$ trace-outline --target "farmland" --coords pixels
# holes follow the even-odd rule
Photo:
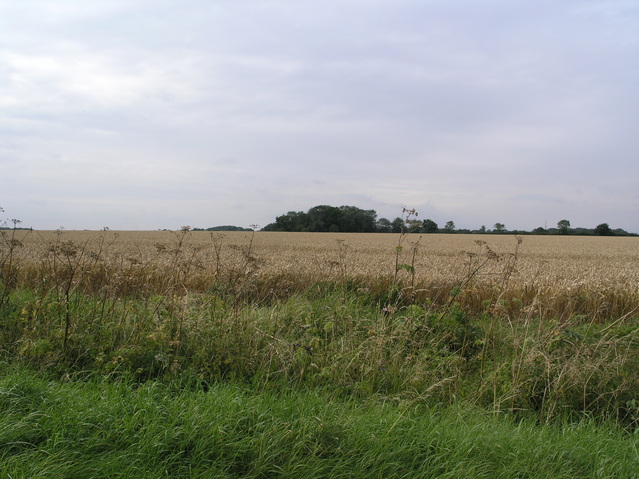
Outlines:
[[[503,417],[498,427],[510,436],[518,426],[534,436],[537,423],[553,429],[567,423],[597,437],[601,427],[620,441],[639,426],[639,239],[561,236],[336,234],[257,232],[206,233],[183,230],[172,232],[55,232],[5,231],[0,246],[0,363],[8,379],[0,389],[0,403],[22,419],[15,427],[3,426],[0,442],[52,445],[47,439],[54,431],[35,437],[19,428],[29,419],[20,412],[40,404],[40,397],[68,394],[83,397],[97,386],[122,399],[122,417],[138,421],[126,412],[130,400],[145,410],[171,410],[173,398],[191,404],[194,396],[213,391],[232,408],[236,400],[257,411],[245,419],[254,432],[268,421],[270,434],[290,448],[290,423],[313,431],[313,440],[303,434],[293,441],[302,461],[310,449],[343,463],[342,451],[360,451],[368,437],[365,424],[396,424],[418,444],[428,440],[400,418],[419,422],[425,410],[441,411],[445,422],[456,417],[489,435],[487,423]],[[608,465],[561,460],[561,455],[539,476],[592,477],[597,467],[613,476],[638,464],[637,455],[615,456],[620,447],[600,445]],[[267,461],[263,442],[242,445],[251,451],[248,469],[216,459],[229,477],[253,477],[296,468],[281,451]],[[485,465],[482,453],[421,477],[445,474],[474,475],[474,467],[511,476],[518,473],[500,460]],[[455,422],[462,432],[441,448],[462,453],[472,432]],[[388,463],[374,458],[387,453],[381,450],[349,468],[362,468],[361,477],[372,475],[362,464],[367,461],[389,474]],[[135,437],[121,437],[119,441],[152,455]],[[539,461],[520,457],[522,471],[532,474]],[[195,427],[197,421],[174,410],[172,420]],[[142,407],[136,388],[150,388],[152,400]],[[78,388],[52,391],[42,377]],[[4,459],[24,471],[12,445]],[[267,411],[275,403],[286,409],[278,420]],[[567,447],[563,433],[550,440],[559,449]],[[396,445],[407,439],[379,430]],[[321,429],[304,420],[325,416]],[[338,425],[344,421],[355,425],[353,436]],[[308,419],[286,415],[308,409]],[[418,466],[405,470],[406,477],[417,477]],[[345,416],[329,418],[331,405]],[[328,408],[303,406],[315,402],[328,404]],[[114,412],[103,412],[94,417],[101,421]],[[184,470],[174,477],[192,477]],[[165,439],[170,433],[156,425]],[[517,448],[504,442],[498,448]]]
[[[165,232],[54,232],[24,233],[23,247],[16,249],[14,262],[23,264],[28,272],[23,281],[42,281],[46,275],[46,265],[57,259],[63,267],[65,259],[76,263],[78,275],[97,269],[113,275],[97,277],[98,281],[118,282],[143,283],[148,292],[165,293],[168,286],[180,286],[179,294],[207,292],[212,287],[243,285],[245,294],[252,293],[258,300],[270,295],[279,297],[302,291],[317,283],[350,280],[379,292],[391,282],[402,282],[404,296],[412,296],[411,302],[447,302],[451,289],[464,285],[464,294],[456,298],[459,303],[477,311],[498,297],[502,306],[514,299],[520,307],[541,318],[569,320],[576,314],[598,322],[613,319],[629,312],[639,302],[639,242],[638,238],[551,236],[525,236],[519,245],[516,237],[509,235],[407,235],[402,239],[390,234],[243,233]],[[96,276],[87,275],[82,280],[96,282]],[[406,265],[397,271],[396,264]],[[396,252],[401,239],[401,252]]]

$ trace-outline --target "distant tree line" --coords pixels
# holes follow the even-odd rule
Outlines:
[[[637,235],[620,229],[611,229],[607,223],[603,223],[593,228],[571,228],[568,219],[559,221],[556,228],[548,228],[538,227],[531,231],[517,230],[508,230],[504,223],[495,223],[491,230],[484,226],[474,230],[456,228],[454,221],[447,221],[441,229],[438,224],[431,219],[418,220],[413,218],[408,224],[404,218],[398,217],[392,220],[385,218],[377,218],[376,210],[364,210],[354,206],[338,206],[320,205],[310,208],[307,212],[299,211],[292,211],[276,217],[276,221],[265,226],[261,231],[304,232],[327,232],[398,233],[403,230],[418,233],[474,234],[565,235],[633,236]]]
[[[218,226],[206,228],[207,229],[201,228],[192,228],[192,231],[253,231],[253,229],[249,228],[238,227],[238,226],[225,225],[223,226]]]
[[[343,206],[337,207],[326,205],[320,205],[310,208],[307,212],[297,211],[290,211],[282,216],[277,216],[275,222],[267,225],[261,230],[266,231],[307,232],[378,232],[377,213],[373,210],[363,210],[354,206]]]
[[[0,219],[0,230],[32,230],[32,228],[23,227],[19,226],[23,222],[17,219],[5,220]],[[0,213],[4,213],[4,209],[0,206]],[[8,226],[10,222],[13,226]]]

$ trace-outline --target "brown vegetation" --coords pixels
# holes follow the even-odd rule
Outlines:
[[[397,271],[394,259],[398,237],[384,234],[358,234],[247,232],[207,233],[184,230],[177,232],[116,232],[108,231],[18,232],[15,239],[23,246],[15,249],[12,262],[21,265],[16,281],[25,286],[41,285],[52,269],[68,266],[69,281],[82,290],[102,290],[106,283],[124,293],[163,294],[169,290],[178,295],[207,292],[212,288],[230,288],[260,300],[285,297],[318,282],[349,281],[380,294],[395,281],[402,281],[404,298],[411,302],[445,304],[454,288],[464,287],[456,299],[465,308],[480,312],[488,305],[514,317],[529,314],[542,318],[569,320],[578,315],[597,322],[622,316],[639,305],[639,238],[531,236],[519,241],[514,236],[494,235],[406,235],[400,255],[404,269]]]

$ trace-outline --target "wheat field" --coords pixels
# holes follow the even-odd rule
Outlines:
[[[453,288],[463,289],[457,300],[466,307],[481,311],[490,302],[492,308],[501,308],[504,314],[525,314],[564,319],[578,314],[593,320],[608,319],[632,313],[639,304],[639,237],[536,236],[439,234],[421,235],[248,232],[183,231],[107,231],[17,232],[15,237],[21,246],[15,250],[15,263],[20,264],[23,281],[41,281],[46,269],[65,264],[74,265],[77,270],[102,268],[110,271],[110,280],[142,283],[160,293],[169,285],[179,288],[178,294],[206,292],[221,282],[249,285],[263,295],[286,295],[319,282],[355,280],[362,288],[385,289],[391,284],[401,284],[413,301],[446,302]],[[85,275],[83,281],[95,281],[95,275],[91,278]]]
[[[261,270],[265,273],[292,272],[330,277],[337,272],[338,263],[350,274],[360,276],[392,273],[398,237],[392,234],[255,232],[251,252],[262,262]],[[574,285],[595,282],[603,286],[630,281],[639,286],[639,237],[523,236],[518,253],[518,276],[524,279],[539,278]],[[482,241],[496,253],[506,255],[514,254],[517,241],[513,235],[459,235],[440,234],[416,235],[410,234],[402,243],[405,257],[416,243],[418,248],[415,266],[417,276],[438,279],[445,279],[464,274],[470,254],[483,253],[477,241]],[[95,250],[102,239],[109,245],[107,254],[113,258],[129,260],[149,260],[155,256],[159,247],[164,246],[168,251],[176,247],[182,232],[160,231],[111,231],[107,232],[85,231],[44,232],[22,233],[24,246],[30,254],[36,254],[55,242],[71,241]],[[196,231],[187,233],[182,245],[187,252],[193,253],[209,267],[215,261],[214,254],[215,244],[219,242],[227,259],[233,256],[233,251],[248,247],[252,236],[251,232],[208,232]]]

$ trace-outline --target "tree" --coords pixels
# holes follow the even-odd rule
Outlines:
[[[503,233],[505,230],[505,225],[501,223],[495,223],[494,228],[494,230],[498,233]]]
[[[455,230],[455,225],[453,221],[451,221],[453,220],[449,221],[445,224],[444,229],[446,233],[453,233]]]
[[[405,226],[405,221],[403,218],[397,217],[391,223],[391,229],[392,233],[400,233],[404,230]]]
[[[437,233],[439,229],[437,223],[430,219],[427,219],[423,221],[422,229],[424,233]]]
[[[557,227],[559,230],[561,234],[567,234],[569,230],[570,226],[570,221],[566,220],[567,219],[562,219],[557,223]]]
[[[341,213],[341,216],[339,224],[339,231],[344,232],[376,232],[376,225],[377,213],[373,210],[363,210],[354,206],[340,206],[339,209]]]
[[[276,217],[276,222],[269,224],[262,229],[265,231],[281,231],[294,232],[305,231],[307,226],[308,220],[306,213],[302,212],[289,211],[288,213]]]
[[[327,205],[319,205],[311,208],[306,212],[290,211],[284,215],[276,217],[276,221],[264,227],[262,231],[290,231],[329,232],[377,232],[377,213],[373,210],[364,210],[357,207],[344,205],[339,207]]]
[[[595,235],[605,236],[609,236],[613,233],[612,232],[608,224],[606,223],[601,223],[603,224],[599,224],[594,230]]]
[[[309,209],[306,214],[308,218],[308,232],[328,232],[333,224],[339,227],[341,216],[341,211],[336,207],[328,205],[319,205]]]
[[[390,233],[392,230],[392,225],[390,221],[386,218],[381,218],[377,220],[376,225],[376,230],[377,232],[386,233]]]

